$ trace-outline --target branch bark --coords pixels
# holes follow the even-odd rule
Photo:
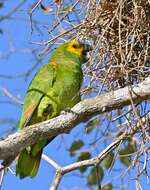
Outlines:
[[[141,83],[135,86],[130,86],[102,95],[92,98],[84,100],[79,103],[73,107],[69,113],[63,113],[57,117],[47,121],[30,126],[8,137],[4,140],[0,141],[0,159],[6,161],[11,159],[9,158],[15,158],[21,150],[30,145],[35,143],[40,140],[47,139],[58,135],[62,133],[67,133],[78,124],[87,120],[91,118],[96,115],[111,111],[131,104],[131,100],[130,96],[132,96],[133,103],[138,103],[148,99],[150,99],[150,77],[149,77]],[[128,92],[130,87],[130,93]]]

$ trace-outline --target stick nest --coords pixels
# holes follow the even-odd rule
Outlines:
[[[98,1],[94,0],[95,1],[82,1],[82,6],[87,7],[86,18],[78,34],[79,37],[91,39],[94,47],[93,53],[89,65],[87,66],[86,73],[91,77],[91,81],[98,81],[95,83],[104,83],[103,87],[105,86],[108,91],[114,89],[118,88],[123,87],[129,84],[135,84],[140,82],[146,78],[150,73],[150,6],[150,2],[147,0],[105,0]]]

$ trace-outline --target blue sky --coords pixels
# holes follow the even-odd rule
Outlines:
[[[33,32],[31,40],[30,39],[30,26],[28,21],[18,20],[14,19],[17,17],[22,18],[29,19],[27,11],[31,6],[34,1],[30,0],[21,8],[14,14],[13,14],[11,19],[6,19],[0,22],[0,27],[3,31],[3,34],[0,34],[0,86],[5,88],[13,95],[19,97],[23,102],[26,90],[36,71],[47,61],[50,54],[43,59],[31,73],[27,78],[23,75],[30,69],[36,65],[37,60],[32,53],[33,50],[36,50],[36,55],[40,54],[44,47],[30,43],[33,42],[45,41],[50,38],[44,26],[50,27],[50,23],[54,20],[49,15],[45,15],[42,11],[38,9],[33,15],[33,19],[35,19],[39,21],[49,23],[41,26],[42,30],[42,35],[39,35],[37,31]],[[26,190],[24,189],[32,190],[34,189],[39,190],[48,190],[54,175],[55,171],[49,164],[42,160],[38,174],[34,179],[27,178],[22,180],[8,172],[5,176],[2,188],[4,190],[13,190],[11,189],[20,190]],[[12,102],[11,99],[3,95],[0,91],[0,136],[3,137],[6,133],[8,129],[14,128],[13,132],[17,130],[17,124],[21,116],[21,106]],[[55,140],[44,149],[45,154],[49,156],[57,162],[62,166],[64,166],[73,162],[77,160],[74,158],[70,158],[69,152],[65,149],[61,137],[57,137]],[[79,177],[80,173],[76,171],[63,177],[62,181],[59,186],[58,190],[72,189],[76,187],[83,189],[89,189],[86,184],[84,178]],[[70,135],[64,135],[65,142],[68,149],[74,139],[79,139],[83,138],[86,143],[85,147],[88,148],[90,143],[93,140],[95,133],[90,136],[83,133],[84,129],[84,124],[80,124]],[[8,1],[4,4],[4,8],[0,9],[0,16],[8,13],[13,7],[17,5],[18,0]],[[107,172],[103,183],[108,181],[112,181],[113,176],[112,172]],[[149,186],[146,182],[146,178],[142,176],[142,184],[143,190],[149,190]],[[130,190],[135,189],[135,185],[134,180],[127,189]],[[113,179],[116,187],[121,184],[121,181],[117,179]],[[104,146],[99,143],[99,150],[102,150]],[[117,168],[121,168],[126,169],[119,164],[118,163]],[[127,182],[128,176],[124,178]],[[93,155],[96,155],[96,152],[93,152]],[[13,164],[12,168],[15,169],[14,164]],[[132,172],[131,175],[135,173],[135,171]],[[2,77],[3,74],[6,77]],[[10,122],[6,121],[10,120]]]

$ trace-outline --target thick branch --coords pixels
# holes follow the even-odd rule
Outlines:
[[[50,138],[69,131],[76,126],[76,125],[89,119],[96,115],[111,111],[131,104],[130,97],[130,93],[132,93],[132,98],[134,103],[138,103],[144,100],[150,99],[150,78],[148,78],[138,85],[131,87],[131,91],[129,94],[129,86],[109,93],[92,98],[84,100],[79,103],[73,107],[69,113],[62,114],[59,116],[50,120],[37,124],[30,126],[26,128],[21,131],[9,136],[7,139],[0,141],[0,160],[8,160],[13,157],[14,157],[23,149],[27,146],[35,143],[40,140]]]

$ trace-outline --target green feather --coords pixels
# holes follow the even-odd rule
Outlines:
[[[38,170],[41,158],[42,152],[42,150],[35,155],[37,156],[31,156],[29,152],[25,149],[20,153],[18,160],[17,159],[16,171],[17,176],[19,173],[20,178],[23,179],[23,178],[28,176],[33,177],[36,175]]]

